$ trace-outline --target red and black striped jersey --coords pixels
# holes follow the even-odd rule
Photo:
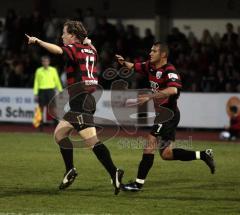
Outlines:
[[[73,84],[79,86],[77,87],[81,86],[81,90],[94,91],[94,86],[98,84],[97,69],[96,67],[97,63],[97,52],[91,47],[77,42],[69,45],[63,46],[62,48],[66,63],[66,68],[65,69],[67,76],[67,81],[69,90]]]
[[[161,106],[169,108],[173,110],[177,110],[177,100],[180,94],[180,91],[182,87],[181,78],[178,72],[175,67],[171,64],[168,63],[159,68],[157,68],[148,61],[144,62],[134,64],[134,67],[135,71],[144,75],[147,76],[150,83],[150,86],[153,93],[156,92],[163,90],[169,87],[175,87],[178,89],[178,93],[169,97],[165,99],[157,99],[159,98],[154,99],[154,104],[156,111],[159,106]]]

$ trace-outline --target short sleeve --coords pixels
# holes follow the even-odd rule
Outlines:
[[[183,88],[182,87],[181,77],[180,76],[177,70],[172,66],[171,65],[168,69],[167,67],[166,74],[166,82],[168,87],[175,87],[179,89]]]
[[[70,60],[74,61],[75,57],[74,59],[75,54],[76,50],[75,52],[75,47],[72,45],[69,45],[61,47],[63,51],[64,56],[66,59],[70,59]]]

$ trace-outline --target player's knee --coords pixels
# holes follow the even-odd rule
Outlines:
[[[84,129],[80,131],[79,132],[80,136],[82,137],[85,142],[86,145],[90,147],[94,146],[98,141],[99,143],[99,140],[97,136],[96,129],[95,127],[89,127]]]
[[[154,153],[156,149],[156,145],[154,144],[149,144],[149,143],[144,147],[144,151],[143,149],[144,154],[153,154]]]
[[[155,137],[151,135],[149,135],[147,139],[148,143],[147,144],[144,148],[143,153],[146,154],[154,154],[155,151],[157,146],[157,141],[156,137]]]
[[[148,135],[147,140],[149,143],[153,143],[152,144],[157,142],[157,138],[155,137],[156,136]]]
[[[59,130],[55,130],[54,135],[54,139],[56,143],[58,143],[63,139],[69,136],[68,135],[66,132],[62,132]]]
[[[54,132],[54,138],[55,142],[59,143],[58,142],[60,141],[59,136],[57,133],[56,129]]]
[[[145,154],[154,154],[155,150],[156,149],[146,148],[143,150],[144,155]]]
[[[56,143],[58,143],[65,137],[62,135],[60,135],[56,133],[54,135],[54,139]]]
[[[85,143],[88,147],[92,147],[97,143],[99,142],[99,138],[98,140],[97,136],[92,137],[87,139],[85,139]]]
[[[173,156],[172,149],[169,147],[164,148],[166,149],[160,150],[160,155],[163,160],[172,160],[173,158]]]

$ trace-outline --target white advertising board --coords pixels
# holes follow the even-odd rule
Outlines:
[[[32,89],[27,89],[7,88],[0,88],[0,121],[11,122],[32,122],[32,119],[34,115],[34,109],[36,105],[34,102],[34,98]]]
[[[182,93],[178,101],[178,105],[181,112],[181,118],[179,127],[206,128],[223,128],[224,126],[229,124],[229,119],[226,113],[226,106],[227,102],[231,97],[235,96],[240,99],[240,94],[234,93]],[[123,125],[138,125],[138,119],[137,115],[138,109],[136,106],[127,107],[125,103],[127,99],[133,98],[133,99],[137,97],[137,91],[132,90],[120,91],[108,91],[106,90],[99,94],[97,91],[97,110],[95,114],[96,123],[101,124],[111,124],[111,123]],[[1,88],[0,89],[0,121],[5,122],[22,122],[31,123],[34,113],[35,104],[32,89]],[[149,112],[150,119],[145,121],[147,121],[146,125],[150,126],[153,122],[154,109],[151,102],[147,107],[146,112]],[[62,110],[63,106],[64,105],[60,105]]]

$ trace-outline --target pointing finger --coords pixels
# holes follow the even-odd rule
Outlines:
[[[30,36],[27,34],[24,35],[29,39],[30,39]]]

